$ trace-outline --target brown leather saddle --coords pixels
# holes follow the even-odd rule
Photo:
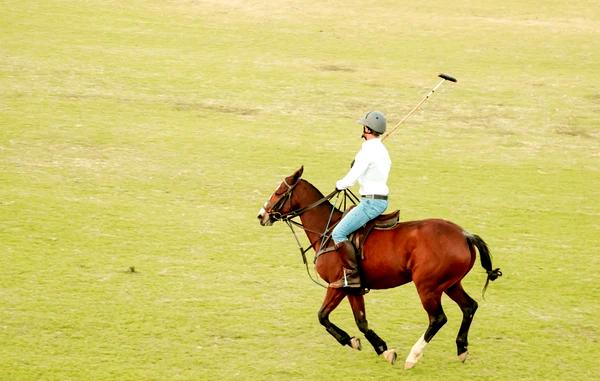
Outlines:
[[[363,247],[370,233],[374,230],[392,230],[399,222],[400,211],[397,210],[393,212],[381,215],[370,221],[349,236],[349,240],[353,243],[357,251],[357,257],[360,252],[360,259],[364,259]],[[335,245],[330,236],[316,255],[316,258],[321,255],[335,250]],[[344,213],[345,215],[351,208]]]

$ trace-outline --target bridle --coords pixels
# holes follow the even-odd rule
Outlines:
[[[300,182],[302,178],[298,178],[298,179],[294,184],[290,185],[287,183],[286,179],[283,179],[282,183],[286,185],[287,189],[281,196],[279,200],[270,208],[271,210],[269,213],[274,221],[284,220],[289,218],[293,218],[300,215],[293,211],[286,213],[281,213],[280,210],[282,209],[286,202],[291,202],[292,193],[295,188]],[[279,196],[276,192],[275,195]]]

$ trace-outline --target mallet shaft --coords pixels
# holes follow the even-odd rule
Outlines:
[[[403,123],[430,97],[445,81],[457,82],[457,80],[453,77],[443,73],[437,76],[443,79],[435,85],[415,107],[396,124],[387,134],[382,137],[382,141],[395,132],[399,127]]]

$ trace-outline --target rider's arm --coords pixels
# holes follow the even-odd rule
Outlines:
[[[368,167],[369,163],[368,159],[363,151],[359,151],[355,158],[354,164],[347,174],[341,179],[336,182],[336,189],[341,190],[348,188],[355,184],[356,182],[363,173],[365,173]]]

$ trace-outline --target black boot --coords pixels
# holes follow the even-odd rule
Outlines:
[[[360,277],[357,265],[356,252],[354,245],[350,241],[346,240],[336,245],[336,249],[343,263],[343,277],[339,280],[330,285],[332,287],[362,288],[361,287]]]

